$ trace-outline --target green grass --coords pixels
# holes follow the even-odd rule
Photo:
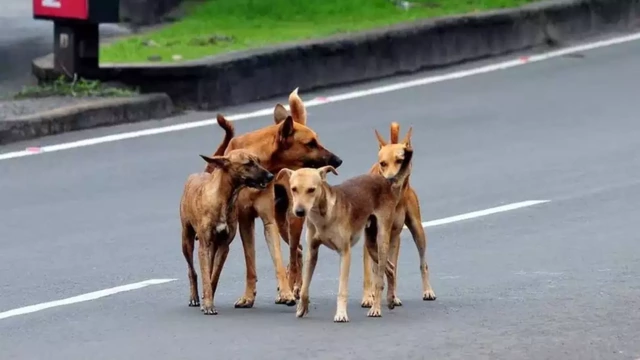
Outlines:
[[[75,80],[68,80],[61,76],[54,81],[35,86],[26,86],[12,97],[17,100],[31,98],[38,98],[55,96],[76,97],[123,97],[136,95],[139,91],[126,88],[119,88],[107,86],[96,80],[87,80],[82,78]]]
[[[424,18],[519,6],[537,0],[412,0],[417,6],[404,10],[398,7],[390,0],[201,0],[197,2],[192,0],[187,7],[187,15],[181,20],[157,31],[125,38],[101,47],[101,62],[135,62],[148,61],[151,56],[157,61],[167,62],[194,59],[226,52],[260,47],[288,41],[322,37],[342,33],[368,29]]]

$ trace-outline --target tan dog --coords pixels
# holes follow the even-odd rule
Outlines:
[[[388,260],[389,235],[394,217],[394,211],[401,194],[402,185],[408,173],[413,151],[409,146],[405,146],[402,153],[403,165],[395,177],[389,179],[377,174],[366,174],[349,179],[336,186],[329,185],[326,181],[326,173],[331,172],[338,175],[333,167],[327,166],[317,169],[304,168],[295,171],[284,169],[278,173],[277,178],[288,177],[295,216],[307,218],[307,247],[304,261],[302,287],[296,317],[302,317],[308,312],[309,296],[309,288],[318,257],[319,246],[324,245],[340,254],[340,271],[337,310],[334,318],[334,322],[348,322],[347,308],[348,282],[351,258],[351,249],[359,240],[364,230],[367,234],[365,246],[370,255],[378,264],[374,272],[376,276],[375,301],[367,316],[374,317],[381,317],[381,294],[384,287],[383,276],[386,272],[389,285],[387,298],[389,308],[393,309],[393,265]]]
[[[435,300],[436,296],[430,284],[429,277],[429,270],[426,260],[427,239],[422,225],[419,201],[416,193],[409,183],[409,175],[403,183],[402,197],[396,207],[394,219],[390,237],[391,241],[389,258],[396,268],[399,256],[400,236],[405,224],[410,231],[419,254],[423,293],[422,294],[423,300]],[[376,130],[375,132],[379,145],[378,161],[370,170],[370,174],[379,174],[389,179],[397,175],[400,170],[402,163],[403,149],[411,144],[411,138],[412,128],[410,128],[405,138],[399,143],[399,123],[393,122],[390,127],[390,143],[386,142]],[[374,289],[371,280],[371,259],[366,251],[363,255],[364,274],[363,295],[361,307],[371,307],[374,300]],[[402,306],[401,301],[394,292],[394,302],[396,306]],[[397,289],[397,270],[394,274],[394,289]]]
[[[237,222],[237,213],[235,207],[235,202],[240,190],[246,187],[265,189],[275,176],[259,165],[259,159],[244,150],[230,151],[226,156],[208,157],[201,155],[211,169],[211,173],[206,172],[190,175],[185,184],[180,204],[180,215],[182,226],[182,242],[183,254],[187,262],[190,285],[190,297],[189,306],[199,306],[199,298],[197,284],[197,277],[193,264],[193,251],[196,235],[199,242],[198,256],[201,269],[203,292],[203,303],[201,309],[205,315],[217,315],[213,300],[221,272],[229,251],[229,246],[236,234]]]
[[[300,263],[301,253],[299,242],[303,221],[290,221],[286,215],[289,203],[279,204],[276,200],[276,187],[273,181],[266,190],[245,189],[240,192],[237,201],[239,228],[244,250],[246,269],[246,285],[244,295],[235,302],[235,308],[251,308],[255,302],[257,277],[255,259],[255,240],[254,235],[256,218],[260,217],[264,225],[264,233],[275,270],[278,286],[278,293],[275,302],[279,304],[295,305],[295,297],[284,267],[280,247],[280,235],[290,245],[290,269],[292,282],[298,277],[296,264]],[[290,115],[282,104],[277,104],[274,110],[274,124],[270,126],[235,137],[228,142],[226,153],[235,149],[244,149],[256,155],[264,167],[275,174],[283,168],[297,169],[303,167],[317,168],[328,165],[339,167],[342,162],[340,158],[322,146],[316,133],[307,126],[306,109],[298,94],[297,88],[289,96]],[[281,184],[278,199],[287,195]],[[220,126],[224,128],[230,124],[225,120]]]

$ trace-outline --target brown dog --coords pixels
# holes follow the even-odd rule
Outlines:
[[[366,174],[349,179],[336,186],[329,185],[326,181],[326,173],[331,172],[338,175],[334,167],[328,166],[317,169],[304,168],[294,171],[285,168],[278,173],[277,178],[288,177],[295,216],[307,218],[307,247],[304,261],[302,287],[296,317],[302,317],[308,312],[309,296],[309,288],[318,257],[319,246],[324,245],[340,254],[340,271],[337,310],[334,318],[334,322],[348,322],[347,308],[348,282],[351,258],[351,249],[359,240],[363,232],[367,233],[365,246],[369,254],[379,265],[375,267],[376,283],[374,303],[367,316],[372,317],[381,317],[380,297],[384,286],[383,274],[386,273],[389,285],[387,298],[389,309],[394,307],[393,296],[393,265],[388,260],[389,236],[397,203],[401,196],[402,186],[408,174],[413,151],[408,145],[403,148],[401,170],[393,177],[388,179],[378,174]]]
[[[264,233],[275,269],[278,286],[278,293],[275,302],[279,304],[295,305],[295,297],[284,267],[280,247],[280,234],[290,248],[290,276],[292,284],[298,276],[297,271],[301,256],[299,241],[304,219],[289,222],[288,210],[290,206],[286,200],[286,184],[277,188],[272,181],[266,190],[245,189],[240,192],[237,201],[239,228],[244,250],[246,269],[246,285],[244,295],[235,302],[235,308],[251,308],[255,302],[257,278],[255,260],[255,243],[254,234],[256,217],[260,217],[264,225]],[[244,149],[256,155],[267,170],[276,173],[283,168],[297,169],[303,167],[317,168],[328,165],[338,168],[342,162],[340,158],[322,146],[316,133],[306,126],[306,110],[296,88],[289,96],[290,115],[282,104],[277,104],[274,110],[274,124],[270,126],[235,137],[228,142],[226,153],[235,149]],[[219,125],[224,128],[229,125],[226,120]],[[285,197],[285,203],[280,203],[275,200]]]
[[[188,273],[190,284],[190,297],[189,306],[199,306],[199,298],[197,284],[197,277],[193,264],[193,251],[196,235],[199,242],[198,256],[201,269],[203,292],[203,303],[201,309],[205,315],[217,315],[213,300],[221,272],[229,251],[229,246],[236,234],[237,222],[237,213],[235,207],[235,202],[240,190],[246,187],[265,189],[275,176],[259,165],[259,159],[244,150],[229,151],[226,156],[203,157],[212,171],[189,175],[185,185],[180,204],[180,215],[182,226],[182,250],[188,265]]]
[[[418,251],[422,281],[423,295],[423,300],[435,300],[436,296],[430,284],[429,277],[429,270],[426,260],[427,239],[421,221],[419,201],[416,193],[409,183],[409,176],[407,176],[402,189],[402,197],[396,206],[394,219],[390,237],[391,241],[389,258],[396,268],[399,255],[400,235],[405,224],[410,231]],[[370,174],[379,174],[389,179],[397,176],[401,168],[403,149],[411,144],[411,138],[412,128],[410,128],[405,138],[399,143],[399,123],[393,122],[390,127],[390,140],[388,144],[375,129],[375,133],[379,144],[378,162],[370,169]],[[374,289],[371,280],[371,259],[367,252],[363,253],[364,274],[363,295],[361,307],[371,307],[374,300]],[[402,306],[401,301],[394,292],[394,300],[395,306]],[[394,289],[397,289],[397,270],[394,274]]]

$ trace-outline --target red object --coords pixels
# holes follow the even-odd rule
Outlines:
[[[33,153],[37,153],[41,151],[41,148],[37,147],[30,147],[26,148],[27,151]]]
[[[38,17],[78,19],[87,20],[88,18],[88,0],[33,0],[33,14]]]
[[[520,60],[523,62],[527,62],[529,61],[529,57],[527,56],[522,56],[524,57],[520,57]]]

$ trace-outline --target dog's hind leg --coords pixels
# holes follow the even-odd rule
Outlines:
[[[429,268],[426,259],[427,240],[425,232],[421,222],[421,216],[418,198],[414,191],[411,189],[407,204],[407,214],[405,219],[405,223],[411,233],[419,254],[420,266],[422,281],[423,292],[422,296],[424,301],[431,301],[436,299],[435,293],[430,284],[430,279]]]
[[[223,243],[218,244],[214,256],[213,266],[211,278],[212,288],[212,299],[214,315],[218,313],[215,309],[215,295],[220,276],[229,252],[229,244],[225,241],[221,242]]]
[[[191,225],[186,223],[182,225],[182,251],[188,266],[188,275],[190,287],[190,297],[188,306],[192,307],[196,307],[200,306],[197,281],[197,274],[193,262],[193,256],[195,240],[195,232]]]
[[[235,308],[251,308],[254,304],[256,293],[256,284],[257,280],[255,256],[255,240],[254,236],[255,224],[255,214],[251,211],[246,211],[244,212],[239,209],[238,218],[239,223],[238,225],[244,253],[246,270],[245,290],[244,295],[237,300],[234,305]]]
[[[199,261],[201,269],[201,274],[203,285],[203,299],[201,309],[205,315],[216,315],[217,313],[213,307],[213,297],[211,280],[213,255],[215,251],[212,237],[207,228],[203,233],[197,235],[200,243],[198,249]]]
[[[394,268],[393,275],[389,281],[392,283],[389,287],[389,289],[393,289],[393,300],[394,306],[402,306],[402,302],[397,295],[397,271],[398,265],[400,241],[401,241],[400,234],[402,227],[400,227],[400,231],[393,230],[390,238],[389,255],[389,262],[393,264]]]
[[[365,245],[363,249],[363,292],[361,304],[361,307],[366,308],[370,308],[373,304],[374,296],[374,292],[372,280],[372,269],[373,263],[371,257],[370,252],[367,247],[367,244],[375,244],[376,229],[365,229]],[[375,254],[377,255],[377,248]]]

